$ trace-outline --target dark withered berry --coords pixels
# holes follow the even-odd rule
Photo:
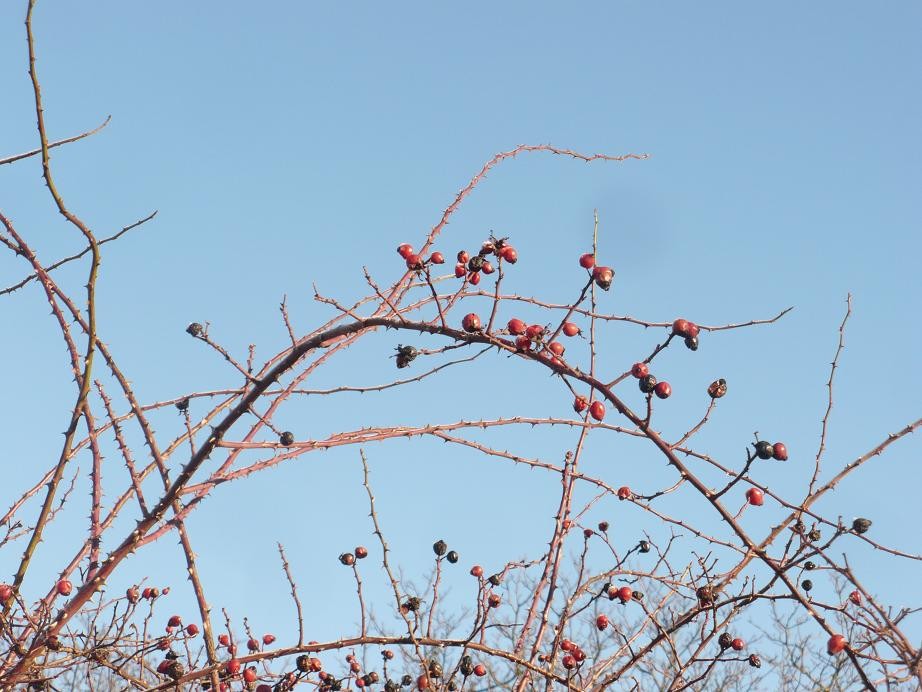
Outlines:
[[[649,374],[638,380],[638,385],[641,392],[649,394],[653,392],[657,383],[656,377],[651,374]]]

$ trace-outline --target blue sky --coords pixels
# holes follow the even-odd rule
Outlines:
[[[699,441],[702,449],[732,464],[755,432],[788,442],[793,461],[764,475],[781,491],[801,488],[817,446],[828,370],[848,292],[854,299],[828,443],[827,469],[856,457],[919,416],[920,219],[922,10],[917,3],[588,3],[427,4],[179,2],[38,4],[35,23],[48,126],[53,138],[68,136],[113,117],[103,134],[54,152],[57,180],[67,203],[103,236],[155,210],[155,221],[106,249],[100,282],[101,331],[146,402],[237,383],[232,371],[182,332],[189,321],[211,321],[213,335],[242,358],[250,342],[266,357],[286,344],[277,305],[286,293],[294,322],[303,332],[331,314],[312,300],[312,284],[347,303],[363,293],[363,264],[384,284],[399,277],[398,242],[419,242],[457,191],[495,153],[522,143],[549,143],[590,153],[649,153],[649,160],[589,165],[537,153],[497,167],[460,210],[437,246],[448,254],[478,245],[491,228],[512,238],[521,253],[510,286],[554,301],[572,299],[581,279],[574,261],[590,245],[593,208],[601,214],[600,252],[618,272],[614,289],[600,298],[603,309],[662,322],[683,315],[707,325],[740,322],[796,308],[776,326],[704,336],[699,353],[668,352],[662,361],[676,392],[658,425],[671,434],[687,429],[703,411],[702,387],[717,375],[731,381],[731,394]],[[274,543],[285,543],[302,588],[312,592],[315,639],[343,636],[355,618],[351,589],[334,557],[358,543],[372,543],[356,448],[311,455],[252,480],[220,488],[189,523],[215,603],[281,634],[294,631]],[[540,552],[548,537],[559,480],[416,439],[368,448],[383,522],[407,575],[424,573],[432,541],[442,536],[462,552],[462,562],[490,565]],[[354,427],[508,415],[567,415],[569,400],[560,386],[517,362],[492,356],[480,364],[387,397],[350,395],[293,405],[279,420],[305,438]],[[55,458],[71,395],[65,354],[35,286],[1,301],[7,371],[1,408],[6,431],[6,488],[25,486]],[[880,541],[919,552],[916,524],[919,436],[904,441],[821,504],[828,516],[871,516]],[[0,5],[0,157],[36,147],[20,2]],[[53,214],[34,160],[0,168],[0,206],[47,261],[79,249],[78,237]],[[599,437],[586,462],[614,483],[643,487],[668,477],[655,455],[617,439]],[[382,334],[316,383],[379,384],[396,372],[385,356],[399,339]],[[920,604],[919,567],[860,553],[874,589],[893,606]],[[618,326],[608,331],[600,366],[620,373],[662,336],[638,327]],[[170,538],[130,565],[132,572],[181,586],[180,550]],[[508,432],[501,444],[555,462],[575,440],[572,434]],[[79,506],[49,537],[38,563],[52,574],[67,536],[81,533],[86,509]],[[627,535],[660,528],[607,499],[591,516],[622,521]],[[23,265],[4,255],[0,260],[4,286],[19,278]],[[461,603],[472,588],[465,569],[450,579]],[[708,511],[690,495],[676,509],[691,514]],[[12,551],[0,555],[2,573],[14,571]],[[172,431],[178,423],[169,411],[156,427]],[[82,270],[59,273],[78,287]],[[176,606],[188,609],[188,595],[177,589]]]

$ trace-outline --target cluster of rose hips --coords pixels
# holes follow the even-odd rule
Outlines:
[[[725,632],[720,635],[718,640],[718,644],[722,652],[732,648],[735,651],[742,651],[745,647],[745,641],[739,637],[733,638],[729,633]]]
[[[446,541],[440,539],[433,544],[432,549],[436,556],[440,558],[444,556],[447,561],[452,564],[456,564],[460,558],[459,554],[454,550],[449,551]]]
[[[698,338],[699,334],[699,327],[694,323],[685,319],[679,318],[674,321],[672,325],[672,334],[683,338],[686,347],[693,351],[697,351],[699,344]]]
[[[604,403],[599,400],[595,400],[590,403],[586,397],[578,394],[574,399],[573,408],[576,413],[581,414],[588,407],[590,416],[595,420],[600,422],[604,419],[606,411]]]
[[[753,444],[756,455],[759,459],[766,460],[773,458],[780,461],[786,461],[788,458],[788,452],[785,444],[781,442],[777,442],[773,444],[764,440],[760,440]]]
[[[579,265],[591,272],[592,279],[599,288],[608,291],[614,278],[615,272],[611,267],[597,265],[595,255],[591,253],[587,253],[580,256],[579,261]]]
[[[566,350],[564,345],[556,340],[545,343],[544,338],[548,331],[546,327],[536,324],[527,325],[521,319],[513,318],[507,322],[507,330],[509,334],[516,337],[515,344],[518,351],[525,352],[533,349],[550,358],[556,365],[563,365],[560,359]],[[575,337],[581,333],[580,328],[575,323],[567,321],[561,327],[561,332],[568,337]]]
[[[136,586],[131,586],[126,591],[126,598],[130,603],[135,604],[140,600],[154,600],[162,595],[168,595],[170,591],[170,587],[165,587],[161,590],[156,587],[145,587],[142,591]]]
[[[585,660],[586,656],[585,652],[575,643],[565,638],[561,643],[561,649],[566,652],[561,661],[562,665],[568,670],[572,670],[578,666]]]
[[[483,243],[478,253],[472,256],[466,251],[462,250],[457,253],[457,263],[455,267],[455,278],[462,278],[466,276],[468,281],[475,286],[480,282],[481,274],[490,275],[496,270],[487,257],[491,255],[510,264],[515,264],[518,260],[517,250],[507,242],[508,238],[496,238],[491,234],[490,238]]]
[[[443,254],[437,251],[432,253],[428,259],[425,259],[416,253],[411,245],[407,243],[403,243],[397,247],[398,254],[405,260],[407,268],[416,271],[422,270],[428,264],[433,264],[440,265],[445,262]]]
[[[619,600],[622,605],[626,605],[633,600],[638,602],[644,600],[644,595],[642,591],[634,590],[628,586],[624,586],[618,587],[609,583],[602,588],[601,595],[607,596],[610,601]],[[598,629],[604,629],[603,626]]]
[[[671,386],[667,381],[658,381],[654,375],[650,374],[649,365],[645,362],[637,362],[632,366],[631,375],[637,379],[640,391],[648,395],[652,393],[661,399],[665,399],[671,396],[672,391]]]
[[[166,635],[172,635],[178,628],[182,628],[182,619],[180,615],[174,614],[169,619],[165,629]],[[198,625],[194,623],[190,623],[182,630],[190,637],[194,637],[198,635],[200,631]],[[165,639],[160,642],[160,648],[168,648],[169,640]]]
[[[425,672],[416,679],[416,686],[419,691],[430,689],[444,674],[442,665],[437,660],[429,660]],[[466,678],[472,675],[479,677],[487,676],[487,668],[482,664],[475,665],[470,655],[463,655],[459,664],[459,672]],[[395,692],[402,687],[410,686],[413,682],[412,677],[404,674],[400,685],[390,679],[385,685],[385,692]],[[458,690],[458,684],[451,680],[445,686],[448,691]]]
[[[355,548],[353,553],[348,552],[341,554],[338,559],[342,565],[349,566],[354,565],[357,559],[365,559],[368,555],[368,551],[366,547],[360,545]]]

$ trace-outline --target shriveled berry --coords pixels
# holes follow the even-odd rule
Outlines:
[[[801,585],[804,590],[804,591],[809,592],[813,587],[813,583],[810,579],[806,579],[801,582]]]
[[[563,333],[568,337],[573,337],[579,334],[581,330],[575,323],[569,322],[565,322],[562,327]]]
[[[593,529],[585,528],[583,531],[584,535],[584,538],[589,539],[594,533]]]
[[[438,540],[433,544],[432,548],[434,553],[438,556],[443,556],[447,551],[447,543],[443,540]]]
[[[727,385],[725,380],[723,378],[716,380],[710,384],[707,391],[710,397],[714,399],[722,398],[727,392]]]
[[[494,608],[498,608],[501,604],[501,597],[497,594],[494,593],[489,595],[488,599],[488,603],[489,607]]]
[[[593,270],[593,278],[597,286],[602,289],[608,291],[614,278],[614,271],[611,267],[595,266]]]
[[[279,438],[280,444],[287,447],[292,445],[295,440],[294,434],[290,431],[285,431],[281,433]]]
[[[722,650],[726,650],[732,646],[732,638],[728,633],[724,632],[720,636],[718,640],[718,644]]]
[[[808,540],[812,542],[817,542],[821,540],[821,531],[818,529],[812,529],[807,535]]]
[[[745,495],[748,503],[754,506],[761,506],[764,502],[764,493],[760,488],[748,488]]]
[[[852,604],[857,605],[861,605],[862,597],[861,593],[857,590],[853,590],[849,595],[849,600]]]
[[[446,558],[449,563],[455,564],[459,561],[460,557],[456,551],[452,550],[447,553]]]
[[[638,545],[639,552],[644,553],[649,553],[651,548],[649,542],[645,540],[641,540]]]
[[[591,269],[595,264],[595,255],[591,253],[587,253],[580,256],[579,261],[580,266],[586,269]]]
[[[605,407],[603,403],[598,400],[594,400],[590,405],[589,410],[590,414],[595,420],[600,421],[604,420],[605,414]]]
[[[701,607],[714,604],[714,598],[713,589],[708,585],[697,588],[696,592],[696,596]]]
[[[814,570],[816,568],[816,564],[812,561],[808,561],[804,563],[804,569],[808,571]]]
[[[637,590],[633,590],[635,591],[632,591],[632,596],[633,600],[640,601],[642,601],[645,597],[643,592]]]
[[[751,654],[748,659],[748,662],[751,667],[760,668],[761,666],[761,661],[760,657],[756,654]]]
[[[488,579],[489,583],[493,586],[499,586],[502,581],[502,575],[499,573],[491,575]]]
[[[656,384],[654,388],[654,392],[658,398],[665,399],[672,395],[671,385],[665,381],[661,381]]]
[[[654,391],[657,383],[656,377],[650,374],[638,379],[638,385],[641,392],[648,394]]]
[[[204,331],[203,327],[200,323],[194,322],[187,325],[186,332],[194,337],[199,337],[203,335]]]
[[[126,598],[129,602],[133,604],[137,603],[140,599],[140,590],[135,586],[131,586],[126,591]],[[0,585],[0,601],[5,601],[8,597],[3,595],[3,587],[7,585]]]
[[[459,669],[462,675],[466,677],[471,675],[474,671],[474,665],[472,660],[469,655],[464,655],[461,659]]]
[[[467,268],[472,272],[480,272],[484,264],[484,258],[480,255],[476,255],[470,259],[467,264]]]
[[[479,316],[474,313],[469,313],[462,319],[462,326],[464,330],[469,333],[479,332],[483,328]]]
[[[852,524],[852,528],[855,532],[859,534],[863,534],[867,532],[872,524],[871,520],[864,518],[859,517],[855,519]]]
[[[773,448],[772,444],[763,440],[754,444],[756,454],[759,458],[764,460],[771,459],[773,455]]]
[[[689,337],[684,338],[684,343],[687,348],[692,351],[697,351],[699,347],[699,341],[697,337]]]
[[[785,444],[777,442],[772,445],[772,455],[774,459],[782,461],[786,461],[788,458],[788,453]]]
[[[443,667],[439,661],[433,659],[428,662],[428,671],[430,676],[434,678],[441,678],[443,674]]]
[[[601,521],[598,525],[598,530],[604,533],[608,531],[609,527],[609,523],[606,521]]]
[[[188,397],[175,402],[175,406],[178,411],[183,412],[187,411],[189,407],[190,401]]]
[[[617,490],[618,499],[623,501],[632,498],[632,493],[631,489],[627,486],[622,486]]]
[[[510,334],[515,335],[523,335],[526,331],[527,326],[522,320],[515,318],[511,318],[507,324],[507,328]]]

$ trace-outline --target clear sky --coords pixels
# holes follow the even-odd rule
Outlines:
[[[68,204],[102,236],[159,209],[151,224],[106,248],[100,283],[101,331],[146,402],[238,383],[233,371],[183,332],[187,322],[210,321],[213,335],[242,359],[250,342],[266,357],[286,344],[277,306],[286,293],[294,322],[303,332],[332,314],[312,300],[312,284],[347,303],[363,293],[363,264],[384,284],[401,275],[397,243],[420,241],[461,186],[495,153],[521,143],[549,143],[590,153],[649,153],[649,160],[589,165],[543,154],[524,155],[495,169],[459,212],[437,246],[447,254],[477,246],[490,230],[511,237],[521,252],[512,287],[554,301],[574,298],[581,278],[574,261],[590,245],[593,208],[601,215],[600,252],[617,270],[616,286],[600,300],[604,310],[662,322],[682,315],[710,325],[764,318],[796,306],[778,325],[704,336],[699,353],[671,352],[662,360],[676,391],[658,426],[672,434],[689,428],[704,410],[703,386],[717,375],[727,377],[732,389],[700,447],[732,466],[755,431],[787,442],[793,459],[763,476],[782,492],[802,487],[818,443],[829,366],[849,291],[854,297],[829,437],[827,469],[838,468],[919,416],[922,220],[922,5],[916,2],[504,3],[123,2],[57,3],[43,1],[36,10],[35,27],[50,135],[64,138],[113,117],[103,134],[53,153],[59,186]],[[356,616],[351,583],[334,558],[358,543],[373,544],[355,447],[302,458],[254,479],[220,488],[189,521],[213,604],[285,637],[295,630],[274,543],[284,542],[310,605],[311,639],[347,635]],[[448,579],[461,603],[472,591],[467,565],[538,556],[548,539],[560,480],[415,439],[368,448],[383,523],[407,575],[423,575],[439,536],[461,551],[464,568]],[[463,371],[387,397],[349,395],[292,406],[279,420],[303,439],[357,427],[510,415],[568,415],[569,398],[559,385],[519,363],[495,356]],[[4,504],[55,460],[72,396],[64,350],[37,288],[0,300],[3,331]],[[919,435],[901,443],[821,504],[828,516],[870,516],[879,541],[918,553]],[[25,2],[0,2],[0,157],[36,147],[23,22]],[[53,214],[36,159],[0,168],[0,205],[48,262],[79,249],[78,237]],[[589,465],[613,483],[642,487],[667,476],[655,455],[608,436],[591,449]],[[919,564],[895,563],[860,552],[868,586],[894,607],[922,603]],[[315,383],[378,384],[396,375],[389,354],[399,338],[383,335]],[[128,565],[131,575],[177,586],[175,609],[190,612],[178,547],[171,537]],[[617,374],[650,350],[663,334],[620,325],[607,333],[601,364]],[[503,446],[557,463],[575,437],[561,431],[540,435],[511,431]],[[79,504],[39,551],[42,569],[58,570],[66,538],[84,531],[86,507]],[[626,540],[662,528],[608,500],[590,515],[624,525]],[[0,255],[4,287],[21,276],[23,264]],[[710,510],[690,495],[678,511],[697,516]],[[18,552],[0,551],[0,574],[12,573]],[[170,410],[156,427],[167,432],[179,424]],[[60,272],[77,288],[84,270]],[[762,522],[781,516],[767,507]]]

